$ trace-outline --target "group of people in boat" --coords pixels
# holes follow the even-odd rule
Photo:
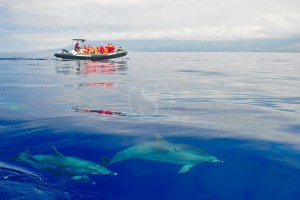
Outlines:
[[[104,54],[111,53],[115,52],[115,46],[113,44],[109,43],[105,46],[102,44],[99,46],[93,47],[90,45],[85,45],[81,48],[77,42],[74,49],[78,54]],[[118,51],[122,51],[123,50],[122,47],[120,47],[116,50]]]

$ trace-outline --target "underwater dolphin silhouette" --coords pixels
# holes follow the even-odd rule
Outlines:
[[[16,160],[27,163],[31,165],[36,168],[51,172],[57,174],[70,176],[74,180],[90,180],[87,174],[104,174],[117,175],[117,173],[111,171],[105,167],[99,164],[90,161],[75,157],[69,156],[65,156],[58,152],[55,147],[52,147],[53,151],[53,155],[30,155],[28,148],[24,151],[20,153]]]
[[[156,141],[150,142],[146,142],[134,145],[126,149],[119,152],[109,161],[108,165],[118,162],[133,159],[141,159],[148,160],[165,162],[177,164],[184,164],[178,172],[179,173],[184,173],[190,171],[191,168],[197,164],[201,164],[207,162],[212,162],[216,163],[219,162],[223,162],[215,157],[201,150],[192,148],[192,147],[185,145],[173,144],[164,140],[159,134],[155,134]]]

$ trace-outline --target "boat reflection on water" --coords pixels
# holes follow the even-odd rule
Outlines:
[[[109,87],[113,87],[114,84],[110,82],[95,82],[91,83],[85,83],[79,84],[79,87],[92,86],[98,86]]]
[[[78,62],[82,64],[82,69],[84,74],[115,74],[127,70],[127,62],[123,60],[119,61],[112,60],[96,61],[86,60],[88,61],[84,61]]]
[[[68,62],[64,61],[59,61],[58,64],[60,66],[56,66],[56,73],[66,75],[76,75],[84,77],[84,82],[77,85],[79,88],[90,87],[104,87],[111,88],[116,87],[114,82],[110,82],[110,75],[115,74],[122,75],[123,72],[127,70],[127,62],[123,60],[105,60],[101,61],[81,60],[72,61]],[[127,116],[120,112],[104,109],[88,109],[81,107],[77,106],[73,108],[75,112],[88,113],[95,113],[108,116]],[[98,73],[101,80],[108,79],[109,81],[94,82],[94,78],[98,78]],[[87,75],[97,75],[95,76],[89,76]],[[104,74],[106,77],[102,77]],[[74,67],[74,63],[76,64]],[[93,80],[93,82],[89,81]],[[105,75],[108,74],[108,76]]]
[[[126,116],[126,115],[120,112],[117,112],[109,110],[102,110],[86,109],[82,108],[74,107],[75,112],[93,113],[95,113],[103,115],[107,115],[112,116],[112,115],[121,116]]]
[[[77,74],[75,75],[88,74],[124,74],[124,71],[128,70],[127,69],[127,62],[124,60],[104,60],[100,61],[82,60],[77,60],[75,61],[75,65],[73,65],[74,61],[72,60],[68,60],[67,64],[66,61],[59,61],[59,65],[57,66],[56,67],[56,73],[59,74],[68,75],[72,75]],[[72,65],[69,64],[71,63],[68,62],[72,62]]]

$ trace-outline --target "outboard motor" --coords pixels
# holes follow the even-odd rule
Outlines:
[[[69,51],[65,49],[62,49],[62,52],[65,53],[69,53]]]

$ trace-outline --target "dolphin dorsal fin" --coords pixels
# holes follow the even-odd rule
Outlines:
[[[154,134],[157,141],[160,142],[166,142],[168,141],[164,140],[164,138],[158,133],[156,133]]]
[[[54,155],[60,157],[64,157],[64,155],[57,151],[58,150],[54,147],[52,147],[52,149],[54,153]]]
[[[29,148],[27,146],[26,148],[22,153],[22,154],[29,155],[30,153]]]

